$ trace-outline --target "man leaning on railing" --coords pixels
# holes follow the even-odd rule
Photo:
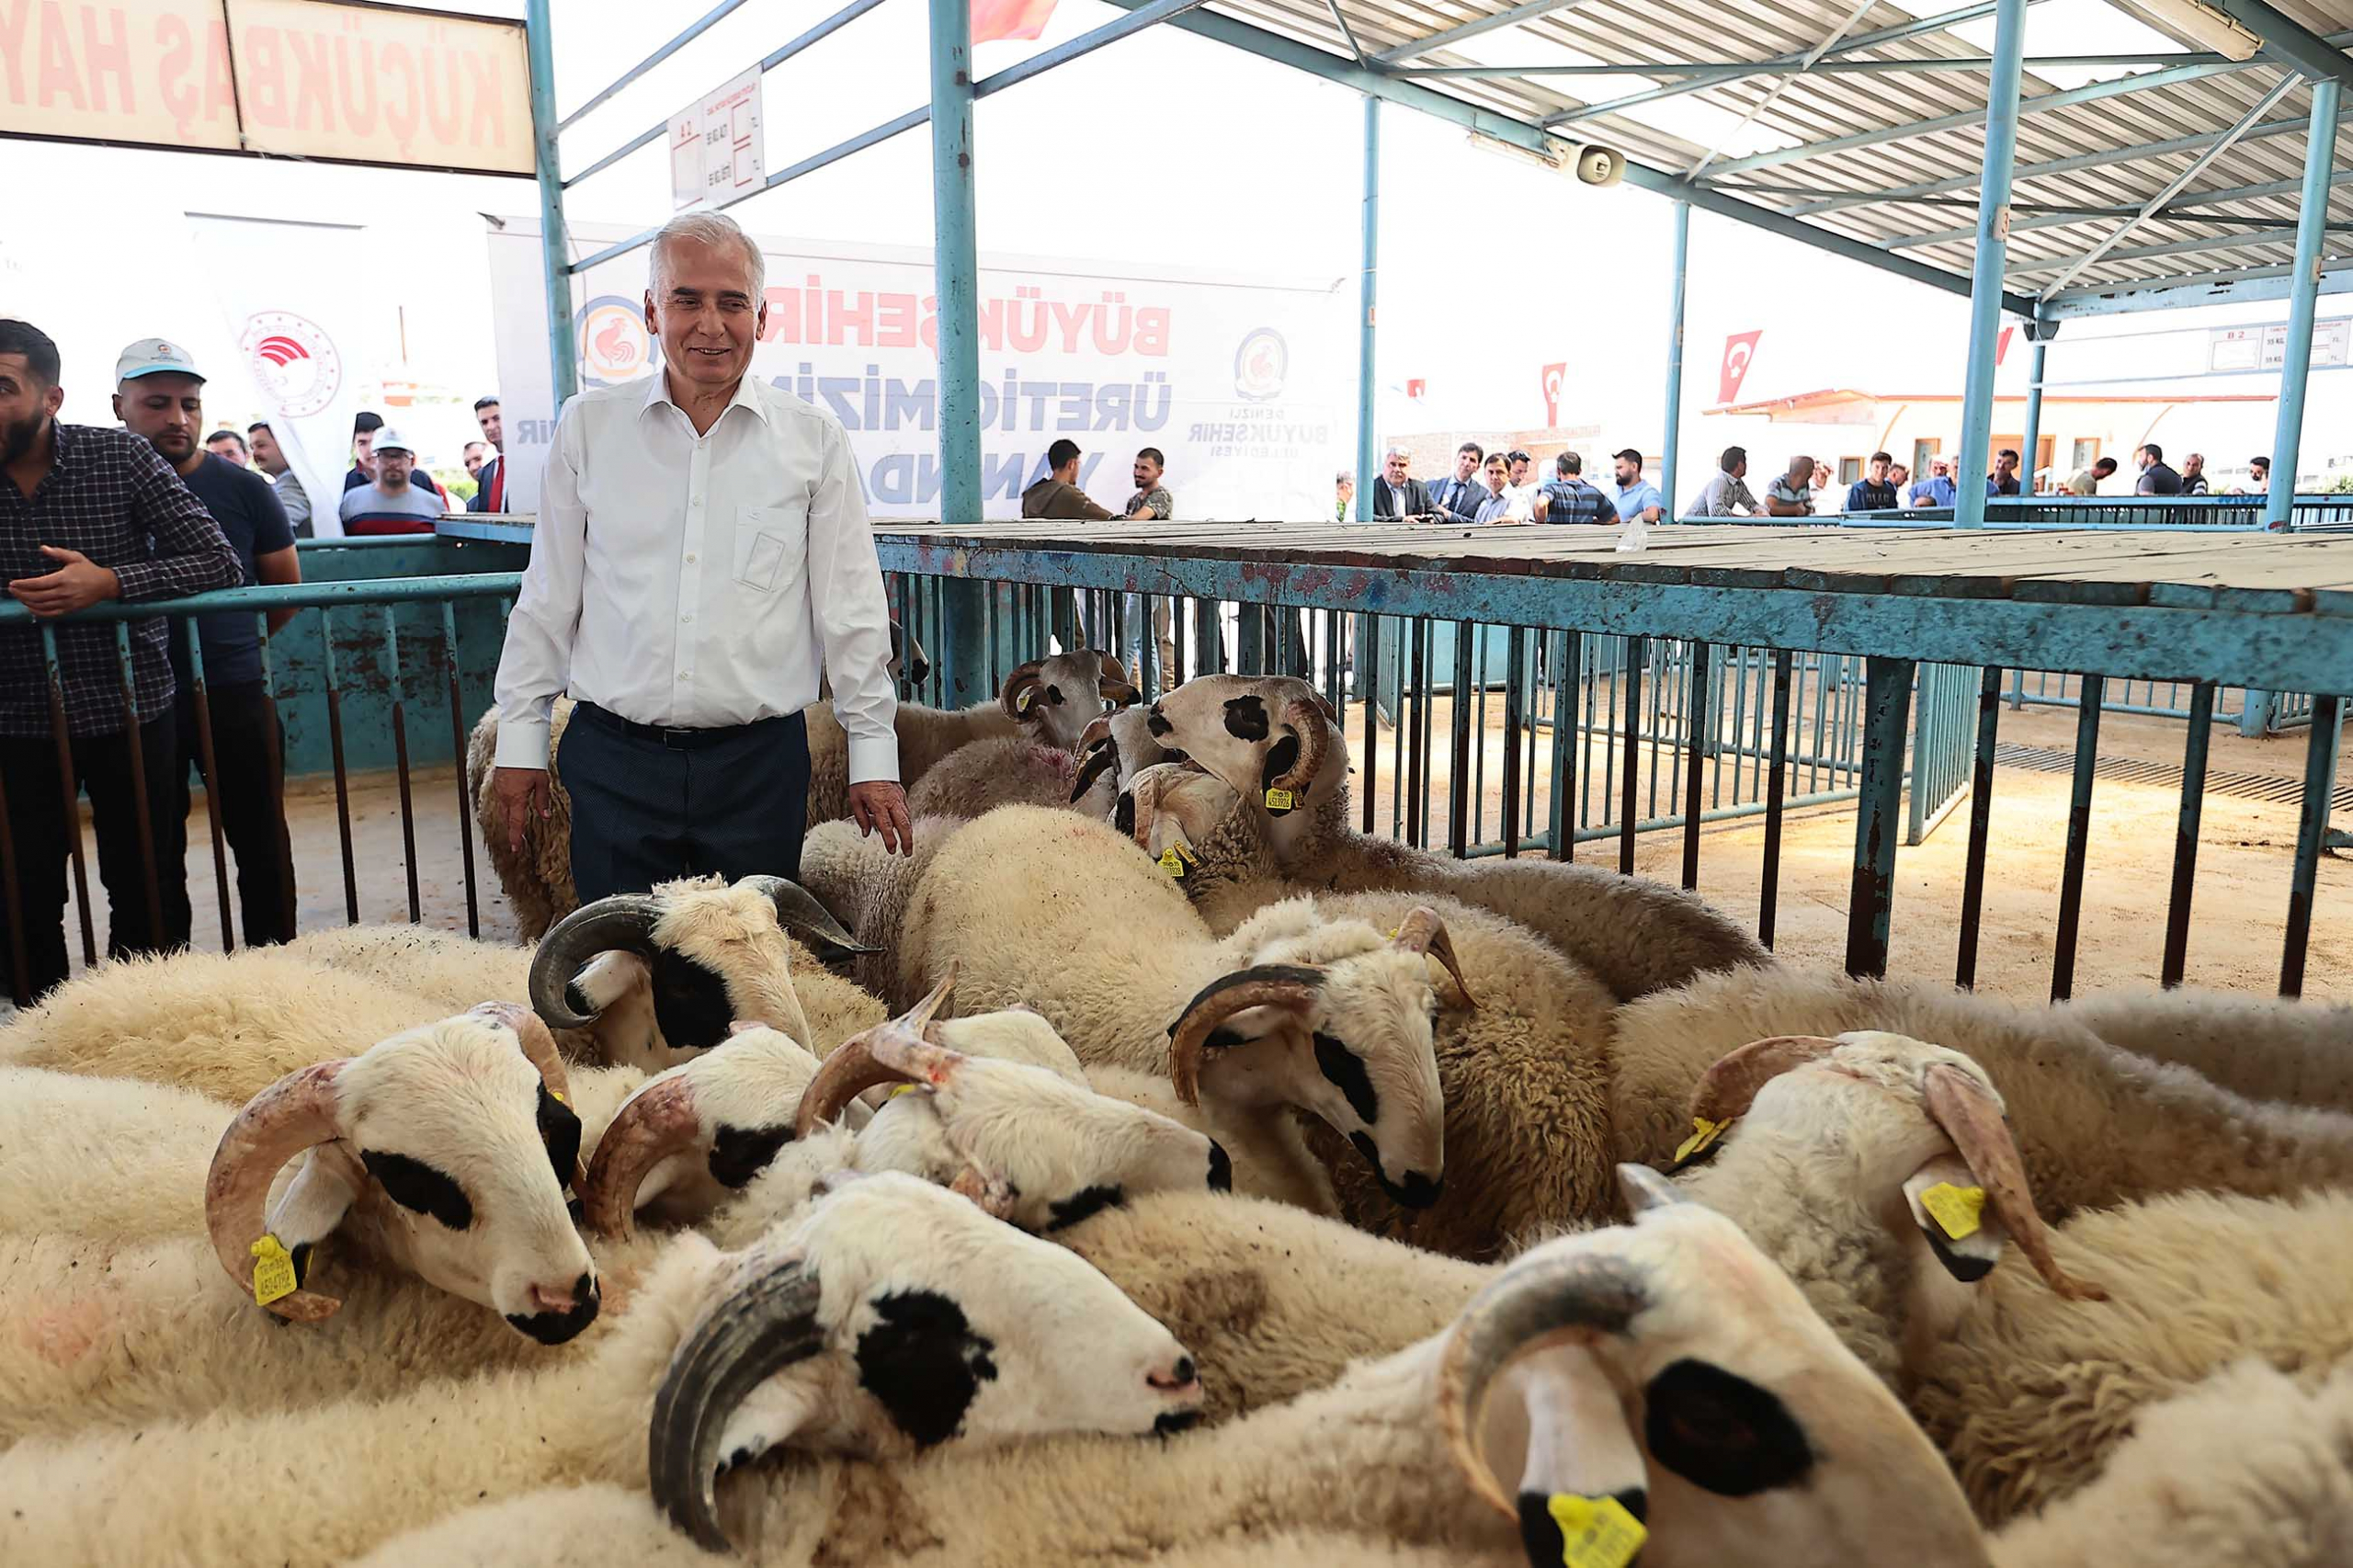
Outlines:
[[[54,342],[27,323],[0,318],[0,563],[10,595],[44,620],[112,599],[152,601],[239,585],[241,564],[222,530],[151,444],[126,431],[59,423],[61,363]],[[160,619],[129,624],[134,724],[128,728],[114,626],[63,625],[54,631],[70,747],[63,766],[91,799],[101,880],[108,896],[108,956],[168,949],[188,941],[184,897],[176,921],[151,893],[146,869],[153,866],[156,892],[185,885],[185,866],[155,849],[174,844],[172,769],[178,760],[167,623]],[[51,721],[42,642],[34,628],[0,632],[0,770],[24,922],[25,990],[36,997],[65,980],[69,968],[63,926],[69,809]],[[12,945],[0,941],[0,960],[13,965]]]

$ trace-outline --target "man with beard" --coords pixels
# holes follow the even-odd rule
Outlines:
[[[43,643],[37,628],[0,631],[0,770],[17,867],[26,969],[14,973],[13,941],[0,940],[17,990],[36,999],[66,979],[70,968],[63,926],[68,835],[78,834],[66,789],[85,790],[91,799],[101,881],[108,895],[108,956],[165,950],[186,943],[186,926],[169,927],[159,898],[164,886],[185,885],[184,867],[164,852],[174,839],[171,774],[177,756],[167,622],[153,619],[130,623],[132,722],[128,728],[114,625],[85,622],[54,628],[70,749],[63,767],[51,733]],[[53,341],[28,323],[0,318],[0,565],[9,594],[45,621],[109,600],[156,601],[238,585],[239,562],[223,533],[152,445],[128,432],[59,423],[61,359]],[[161,372],[189,373],[187,354],[169,343],[147,339],[118,365],[118,383]],[[153,855],[158,898],[147,894],[142,842]]]
[[[301,480],[291,468],[268,423],[256,423],[247,428],[256,467],[272,481],[273,489],[297,539],[312,537],[312,506]]]
[[[290,940],[294,934],[289,844],[282,810],[283,735],[263,678],[260,637],[252,613],[232,611],[198,618],[213,762],[207,770],[195,700],[196,683],[184,626],[175,625],[169,649],[176,691],[177,764],[173,770],[173,845],[158,858],[176,864],[184,860],[191,769],[203,776],[235,863],[244,943],[254,948]],[[165,357],[150,352],[159,340],[145,340],[125,350],[120,368],[137,371],[119,381],[113,406],[127,430],[147,441],[205,506],[238,557],[243,585],[293,585],[301,581],[293,533],[274,489],[263,476],[195,444],[201,423],[204,378],[192,364],[149,369]],[[170,879],[161,890],[167,927],[184,932],[191,922],[185,879]],[[273,634],[291,619],[296,611],[279,608],[266,617]]]

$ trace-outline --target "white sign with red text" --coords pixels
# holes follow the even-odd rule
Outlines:
[[[669,130],[674,210],[719,205],[758,187],[765,178],[761,71],[755,66],[672,118]]]
[[[1350,308],[1336,286],[1035,258],[983,256],[980,278],[981,381],[975,411],[981,427],[985,517],[1017,517],[1021,490],[1042,473],[1048,447],[1066,437],[1082,447],[1081,485],[1099,504],[1119,512],[1133,492],[1129,470],[1139,448],[1159,448],[1180,518],[1320,517],[1330,510],[1332,474],[1354,451],[1354,427],[1344,408],[1355,381]],[[870,513],[879,517],[938,517],[936,306],[928,250],[763,238],[767,315],[753,372],[836,415],[848,433]],[[512,510],[532,510],[553,424],[537,224],[529,219],[506,219],[489,236]],[[583,386],[631,380],[658,367],[658,350],[642,325],[647,253],[641,250],[575,278],[573,312]],[[575,228],[571,237],[583,252],[631,231]]]

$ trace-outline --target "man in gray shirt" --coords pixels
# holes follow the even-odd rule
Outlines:
[[[1694,515],[1707,517],[1759,516],[1764,510],[1744,482],[1747,465],[1745,449],[1739,445],[1726,448],[1721,455],[1719,472],[1708,482],[1693,508]]]
[[[256,466],[271,480],[273,488],[297,539],[313,537],[313,507],[299,476],[293,472],[268,424],[256,423],[249,426],[247,436]]]

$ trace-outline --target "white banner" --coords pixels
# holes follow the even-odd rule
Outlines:
[[[1043,472],[1047,448],[1065,436],[1082,446],[1081,486],[1099,504],[1119,512],[1131,494],[1131,462],[1141,447],[1160,448],[1181,519],[1329,517],[1335,471],[1353,460],[1354,424],[1341,404],[1355,380],[1348,303],[1338,286],[1042,259],[983,256],[980,278],[983,477],[986,517],[1017,517],[1021,490]],[[767,262],[767,327],[754,358],[754,372],[839,416],[848,432],[872,516],[894,518],[938,517],[936,306],[928,251],[760,238]],[[533,510],[553,421],[537,222],[511,218],[490,233],[491,273],[513,510]],[[583,386],[603,385],[648,374],[658,361],[642,320],[648,252],[642,249],[574,278],[574,322]],[[580,255],[631,231],[573,231]]]
[[[340,537],[338,513],[362,377],[360,318],[374,292],[369,274],[373,252],[362,229],[189,214],[198,254],[222,311],[227,333],[266,403],[272,430],[310,499],[314,537]]]

